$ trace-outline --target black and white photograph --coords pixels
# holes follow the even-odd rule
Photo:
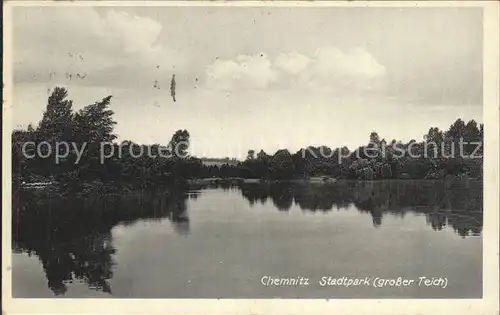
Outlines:
[[[449,301],[477,300],[483,315],[498,313],[498,69],[486,65],[498,65],[498,37],[489,42],[487,34],[499,21],[486,23],[488,17],[498,17],[498,2],[456,3],[369,5],[340,3],[180,2],[173,6],[165,2],[38,2],[9,1],[4,38],[4,118],[3,183],[8,183],[8,193],[4,193],[4,250],[3,287],[13,301],[35,299],[41,302],[65,300],[88,305],[91,301],[140,299],[144,303],[174,299],[256,300],[281,299],[329,301],[363,299],[412,299]],[[478,314],[471,308],[458,313]]]

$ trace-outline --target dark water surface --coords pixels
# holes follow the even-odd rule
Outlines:
[[[66,199],[38,190],[24,191],[21,196],[21,208],[13,211],[13,296],[37,298],[47,297],[162,298],[370,298],[374,297],[477,298],[482,297],[482,235],[483,215],[482,184],[475,182],[450,183],[426,181],[391,181],[387,182],[351,182],[332,184],[243,184],[236,187],[197,187],[188,191],[136,192],[121,196],[73,198]],[[390,279],[400,277],[417,281],[408,287],[338,286],[320,286],[320,279],[327,276],[369,278],[371,284],[376,277]],[[265,277],[309,278],[307,286],[264,286],[261,280]],[[417,286],[421,276],[447,278],[446,288]]]

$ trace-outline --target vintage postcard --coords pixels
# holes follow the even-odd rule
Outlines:
[[[47,314],[66,313],[97,314],[434,314],[498,314],[499,250],[499,2],[451,2],[217,2],[9,1],[4,3],[3,156],[3,199],[2,306],[4,314]]]

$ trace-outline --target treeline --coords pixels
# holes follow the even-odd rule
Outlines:
[[[158,144],[149,146],[140,145],[130,141],[114,142],[117,137],[113,132],[116,123],[113,119],[114,112],[110,108],[112,96],[108,96],[97,102],[89,105],[78,111],[73,111],[73,102],[67,99],[68,94],[66,89],[57,87],[48,98],[47,106],[42,118],[36,128],[31,125],[25,130],[15,130],[12,135],[12,170],[14,182],[52,181],[59,183],[63,188],[76,190],[95,189],[116,189],[120,187],[162,185],[176,184],[188,177],[192,168],[201,168],[201,161],[186,156],[189,145],[190,136],[188,130],[179,130],[174,133],[166,147],[178,149],[162,153],[170,158],[154,158],[163,147]],[[114,153],[102,160],[102,143],[112,143]],[[67,143],[70,147],[69,151],[63,146],[56,144]],[[107,155],[112,146],[104,146]],[[63,157],[56,161],[56,153]]]
[[[279,150],[273,155],[269,155],[262,150],[256,154],[254,150],[250,150],[246,160],[236,167],[227,166],[220,171],[225,175],[254,178],[290,179],[317,176],[328,176],[347,179],[369,180],[398,178],[403,179],[439,179],[447,177],[458,178],[466,177],[478,179],[482,179],[483,160],[482,156],[484,148],[483,141],[483,124],[478,125],[473,119],[465,123],[462,119],[457,119],[445,132],[436,127],[430,128],[422,141],[412,140],[406,143],[395,140],[389,142],[380,138],[376,131],[370,134],[367,144],[351,151],[346,147],[332,149],[326,146],[318,147],[309,147],[292,154],[287,150]]]
[[[62,187],[79,191],[96,188],[102,192],[129,186],[142,187],[165,185],[178,185],[194,178],[226,178],[230,177],[281,180],[299,179],[315,176],[327,176],[339,178],[367,180],[398,178],[417,179],[453,177],[463,177],[482,178],[483,127],[473,120],[466,122],[458,118],[445,132],[431,127],[422,142],[413,140],[407,143],[395,140],[389,142],[380,138],[375,131],[371,134],[366,145],[351,151],[347,148],[307,147],[292,154],[287,150],[278,150],[274,155],[261,151],[249,150],[247,159],[241,162],[218,165],[208,165],[200,159],[188,156],[190,136],[188,130],[177,130],[167,144],[141,145],[128,141],[116,142],[114,112],[110,109],[111,95],[78,111],[73,110],[73,102],[67,99],[67,89],[56,87],[48,98],[46,110],[37,126],[29,125],[26,130],[15,130],[12,135],[12,169],[14,183],[52,180]],[[102,160],[101,143],[114,143],[106,148],[106,159]],[[68,143],[76,145],[68,150],[63,146],[57,147],[57,143]],[[58,161],[54,158],[56,149],[61,157]],[[23,145],[32,142],[26,149],[23,154]],[[167,158],[159,156],[165,156],[165,146],[169,154]],[[476,158],[466,158],[474,154]],[[435,145],[426,148],[429,143]],[[470,143],[462,146],[461,142]],[[47,144],[39,146],[43,141]]]

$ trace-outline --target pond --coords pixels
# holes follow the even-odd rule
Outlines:
[[[13,211],[13,288],[13,298],[81,298],[85,297],[122,298],[420,298],[480,298],[482,294],[482,260],[483,190],[481,182],[395,181],[343,182],[330,184],[250,183],[233,186],[201,186],[182,191],[140,191],[121,196],[91,197],[80,199],[62,198],[42,190],[24,190],[20,197],[20,208]],[[373,286],[377,280],[415,280],[410,286],[391,285],[389,281],[382,287]],[[428,286],[422,277],[435,280]]]

